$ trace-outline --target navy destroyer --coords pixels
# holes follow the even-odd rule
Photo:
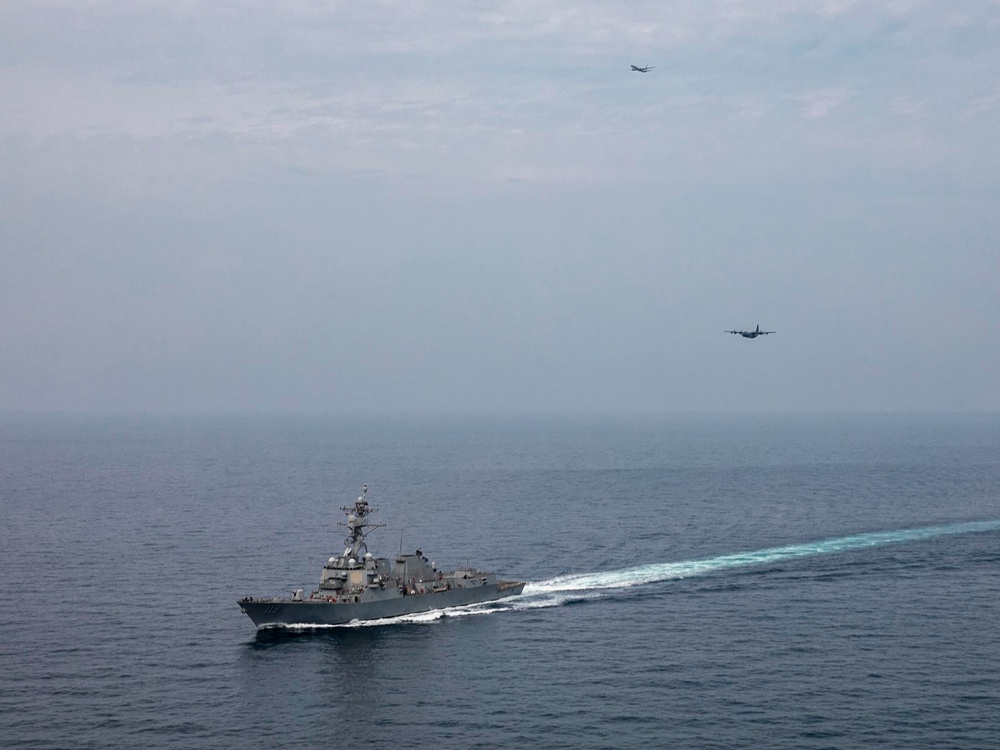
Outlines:
[[[418,549],[414,554],[401,554],[393,560],[374,557],[368,549],[366,538],[370,531],[385,526],[380,523],[369,523],[369,516],[378,510],[368,503],[366,484],[361,495],[353,505],[343,507],[348,533],[343,554],[329,558],[322,570],[318,588],[305,597],[301,589],[295,590],[290,598],[271,598],[245,597],[237,601],[241,609],[260,628],[289,626],[335,625],[388,618],[446,608],[492,601],[522,593],[525,581],[498,580],[495,573],[469,568],[443,572]]]

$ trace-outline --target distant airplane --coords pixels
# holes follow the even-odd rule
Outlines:
[[[732,330],[724,331],[733,334],[737,334],[750,339],[756,338],[758,336],[766,335],[774,333],[776,331],[761,331],[758,323],[755,329],[750,331]]]
[[[644,66],[642,67],[634,65],[631,65],[631,70],[635,72],[647,73],[656,66]]]

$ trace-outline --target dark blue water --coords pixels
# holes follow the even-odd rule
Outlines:
[[[1000,740],[1000,417],[947,416],[456,419],[7,417],[0,426],[0,748],[608,747],[763,748],[997,748]],[[442,567],[476,563],[531,582],[522,597],[492,606],[419,617],[387,625],[259,634],[234,601],[243,594],[272,595],[315,586],[323,560],[344,545],[338,507],[354,499],[365,482],[388,527],[374,545],[386,554],[419,546]]]

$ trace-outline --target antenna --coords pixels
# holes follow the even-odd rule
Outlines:
[[[403,540],[403,530],[401,527],[400,539],[400,543],[399,556],[402,556]]]

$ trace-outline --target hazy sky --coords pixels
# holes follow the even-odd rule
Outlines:
[[[189,2],[0,0],[0,410],[233,411],[457,411],[1000,410],[1000,1],[725,0],[446,2]],[[722,331],[759,324],[778,333],[752,342]],[[648,75],[628,71],[631,63],[656,66]]]

